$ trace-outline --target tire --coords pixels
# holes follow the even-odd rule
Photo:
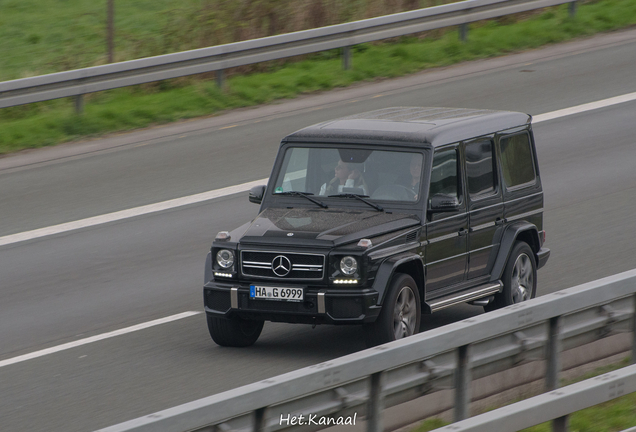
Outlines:
[[[495,296],[494,300],[484,307],[486,312],[494,310],[534,298],[536,294],[536,264],[533,251],[527,243],[519,241],[515,243],[505,267],[502,279],[504,285],[503,291]]]
[[[236,317],[227,319],[207,316],[207,321],[209,332],[214,342],[220,346],[233,347],[245,347],[253,345],[260,335],[265,321],[259,320],[247,320]]]
[[[394,275],[379,315],[375,322],[364,325],[364,331],[366,346],[371,347],[413,335],[419,332],[421,317],[421,306],[418,288],[412,277],[406,274],[398,273]]]

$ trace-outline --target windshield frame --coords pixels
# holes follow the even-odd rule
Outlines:
[[[285,174],[281,171],[285,162],[285,157],[288,151],[293,148],[323,149],[344,149],[382,151],[420,154],[422,158],[422,163],[420,183],[417,201],[400,201],[372,198],[364,198],[381,206],[388,211],[404,211],[421,213],[425,209],[428,191],[428,184],[430,177],[430,165],[432,158],[432,150],[429,144],[409,145],[403,142],[395,143],[388,142],[381,144],[377,144],[341,142],[304,142],[290,141],[281,143],[280,148],[269,179],[267,190],[263,199],[263,209],[267,207],[313,207],[319,210],[314,204],[298,196],[277,194],[275,188],[280,176]],[[336,207],[343,208],[356,208],[373,211],[377,211],[355,198],[330,197],[326,195],[315,194],[311,196],[328,204],[329,208]]]

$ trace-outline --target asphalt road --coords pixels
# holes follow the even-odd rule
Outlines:
[[[517,110],[538,114],[636,91],[636,31],[614,34],[505,58],[467,64],[401,79],[376,83],[212,118],[0,159],[0,236],[43,227],[267,177],[281,136],[304,126],[338,116],[394,105],[459,106]],[[0,247],[0,361],[181,312],[202,310],[203,258],[216,232],[232,228],[252,218],[258,209],[242,194],[172,210]],[[353,327],[316,327],[267,323],[258,344],[248,349],[223,349],[211,343],[202,314],[22,362],[0,367],[0,430],[89,431],[363,349],[361,329]],[[636,267],[636,247],[634,243],[636,200],[636,101],[536,124],[535,133],[545,195],[547,246],[553,250],[548,266],[539,272],[539,295]],[[466,305],[445,310],[424,320],[423,330],[480,313],[481,308]]]

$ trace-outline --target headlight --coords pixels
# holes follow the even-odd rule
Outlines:
[[[225,249],[223,249],[218,252],[216,256],[217,262],[221,267],[226,269],[231,267],[233,265],[234,261],[234,255],[233,251]]]
[[[348,275],[352,275],[356,272],[357,268],[357,262],[355,258],[351,256],[346,256],[340,260],[340,268],[343,274]]]

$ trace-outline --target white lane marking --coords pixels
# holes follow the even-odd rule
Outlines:
[[[0,367],[2,367],[40,357],[95,342],[121,335],[145,329],[162,324],[178,320],[202,313],[199,311],[188,311],[182,313],[139,324],[110,332],[86,338],[41,350],[0,361]]]
[[[244,192],[257,185],[267,183],[268,178],[255,181],[171,200],[107,214],[53,226],[0,237],[0,246],[38,238],[124,219],[170,209],[226,196],[237,193]],[[636,100],[636,92],[619,96],[533,116],[532,124],[534,124],[605,107]]]
[[[98,216],[29,231],[4,236],[0,238],[0,246],[29,240],[83,228],[89,227],[151,213],[158,212],[174,208],[197,203],[246,191],[255,186],[261,184],[266,184],[268,179],[263,179],[255,181],[175,199],[129,209]]]
[[[589,111],[636,100],[636,92],[627,94],[606,99],[580,105],[533,116],[532,124],[537,123]]]

